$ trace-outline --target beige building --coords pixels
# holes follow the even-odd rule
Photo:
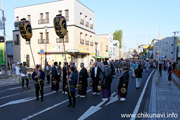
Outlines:
[[[94,47],[98,49],[95,51],[99,53],[97,55],[96,53],[96,58],[109,59],[109,39],[107,37],[101,36],[96,35],[96,47]]]
[[[40,64],[44,65],[45,59],[45,55],[40,55],[41,50],[47,52],[47,60],[51,65],[55,61],[63,63],[65,57],[64,52],[64,48],[62,43],[62,39],[59,39],[55,32],[53,22],[54,17],[58,14],[62,14],[66,18],[67,22],[67,28],[68,32],[65,38],[65,49],[67,54],[67,58],[68,62],[72,61],[75,62],[77,67],[79,68],[81,62],[85,62],[85,67],[89,67],[90,60],[94,60],[95,54],[95,36],[94,27],[95,13],[77,0],[60,0],[62,1],[57,1],[40,4],[27,6],[18,8],[15,8],[15,30],[13,31],[14,49],[14,61],[16,62],[20,61],[21,62],[26,61],[28,67],[34,67],[33,60],[28,43],[20,36],[17,24],[20,19],[25,18],[30,21],[32,26],[33,36],[31,40],[31,44],[36,64]]]

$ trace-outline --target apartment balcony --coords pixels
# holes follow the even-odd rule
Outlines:
[[[84,44],[89,46],[89,41],[87,39],[85,43],[87,44]]]
[[[38,39],[38,44],[49,44],[49,40],[47,38],[47,43],[45,39]]]
[[[69,43],[69,38],[63,38],[65,39],[61,38],[56,38],[56,43],[63,43],[63,39],[64,41],[64,43]]]
[[[49,23],[49,19],[40,19],[39,21],[38,19],[38,24],[45,24]]]
[[[94,43],[92,42],[90,42],[90,46],[93,46]]]
[[[84,39],[81,39],[80,42],[80,44],[84,45]]]
[[[86,22],[85,25],[87,27],[89,27],[89,22]]]
[[[82,19],[80,19],[80,24],[83,25],[84,25],[84,20]]]
[[[93,29],[93,24],[90,24],[90,29]]]

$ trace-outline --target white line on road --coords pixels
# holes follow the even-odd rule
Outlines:
[[[87,118],[101,109],[103,108],[99,106],[101,106],[106,102],[108,101],[103,101],[101,102],[97,105],[95,106],[91,106],[83,115],[78,118],[78,120],[83,120]],[[111,98],[114,98],[113,97],[116,93],[115,91],[113,94],[112,92]],[[109,100],[111,101],[112,99]]]
[[[68,102],[68,98],[67,100],[61,102],[52,106],[45,109],[34,114],[22,119],[23,120],[27,120],[37,116],[52,109],[65,103]],[[91,90],[91,89],[87,91],[88,92],[92,91]],[[77,98],[79,95],[76,95]]]
[[[136,116],[139,110],[143,97],[145,93],[145,91],[149,82],[150,79],[155,70],[153,70],[149,76],[147,80],[143,90],[140,96],[136,106],[134,110],[130,120],[135,120],[136,118]]]
[[[23,103],[31,101],[36,99],[36,97],[30,97],[22,99],[21,99],[9,102],[2,105],[0,105],[0,108],[7,106],[12,105]],[[50,93],[43,95],[46,96],[56,93],[55,91]]]
[[[0,97],[0,100],[3,99],[11,97],[22,94],[27,93],[33,91],[35,91],[33,90],[35,89],[23,92],[10,95],[2,97]],[[43,89],[48,88],[52,86],[48,86],[44,87],[45,88]]]

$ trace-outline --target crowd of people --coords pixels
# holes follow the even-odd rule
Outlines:
[[[135,79],[136,77],[136,89],[139,89],[141,87],[142,75],[144,68],[147,75],[150,71],[150,68],[158,68],[159,70],[160,76],[162,76],[162,69],[167,70],[168,68],[168,74],[169,86],[171,83],[171,76],[173,67],[171,66],[171,62],[167,61],[159,61],[159,65],[157,61],[147,61],[141,60],[143,61],[116,60],[108,60],[110,61],[97,62],[99,61],[94,62],[89,71],[86,69],[84,63],[81,63],[80,66],[81,70],[78,72],[77,68],[74,62],[70,62],[70,64],[69,65],[66,61],[63,66],[61,66],[61,62],[57,63],[55,61],[53,66],[49,65],[47,61],[43,71],[41,65],[36,65],[35,70],[32,74],[32,79],[34,80],[36,95],[36,100],[39,101],[39,91],[41,96],[41,101],[43,101],[44,91],[43,91],[45,79],[47,80],[47,84],[51,84],[51,90],[58,91],[59,91],[59,84],[61,80],[61,75],[62,77],[62,94],[66,94],[68,95],[69,103],[68,107],[70,107],[74,108],[76,103],[76,101],[75,92],[78,91],[79,96],[83,98],[86,97],[87,93],[87,87],[90,86],[92,87],[92,94],[95,95],[100,95],[101,91],[102,93],[102,100],[106,101],[110,99],[111,97],[111,86],[112,82],[115,77],[116,73],[120,73],[122,74],[118,74],[119,83],[117,86],[118,92],[119,98],[120,96],[120,101],[126,101],[127,91],[128,91],[129,75],[129,70],[132,70],[132,78]],[[22,82],[22,88],[25,89],[24,85],[24,81],[26,81],[26,86],[28,89],[29,81],[27,76],[27,72],[26,63],[24,62],[22,63],[18,62],[16,68],[17,81],[18,83]],[[87,80],[90,76],[91,80]]]

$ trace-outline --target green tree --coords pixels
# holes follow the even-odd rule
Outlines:
[[[180,45],[180,37],[178,37],[178,40],[177,45]]]
[[[122,34],[123,34],[122,30],[116,30],[113,34],[113,38],[114,40],[118,40],[120,44],[120,49],[122,46]]]

